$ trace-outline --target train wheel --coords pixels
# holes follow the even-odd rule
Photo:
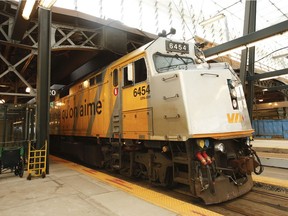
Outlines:
[[[19,169],[18,173],[19,171],[19,177],[22,178],[24,173],[24,165],[22,159],[19,164],[18,171]]]
[[[19,175],[19,171],[18,166],[16,166],[14,172],[15,176]]]
[[[20,171],[19,176],[21,179],[23,177],[24,171]]]
[[[43,178],[47,177],[46,176],[45,170],[43,173],[42,171],[41,177]]]
[[[31,180],[32,174],[31,176],[31,172],[27,177],[27,180]]]
[[[213,194],[215,194],[215,187],[213,179],[211,173],[209,165],[207,165],[207,169],[208,181],[210,192]]]

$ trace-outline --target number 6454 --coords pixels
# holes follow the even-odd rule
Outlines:
[[[148,85],[146,86],[141,86],[137,88],[134,88],[133,92],[133,96],[135,97],[140,96],[142,96],[146,94],[150,94],[150,86]]]

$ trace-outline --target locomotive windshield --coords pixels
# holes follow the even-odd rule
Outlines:
[[[153,58],[156,70],[160,73],[182,69],[187,70],[185,69],[191,68],[191,66],[195,65],[195,63],[193,59],[189,57],[183,56],[179,56],[178,54],[174,55],[164,55],[160,53],[157,53],[153,55]]]

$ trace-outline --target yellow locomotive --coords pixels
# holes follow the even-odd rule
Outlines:
[[[104,68],[92,74],[71,87],[67,96],[58,96],[55,101],[51,102],[50,117],[50,146],[52,152],[65,153],[86,163],[112,170],[117,170],[124,175],[143,178],[148,180],[153,184],[172,187],[178,187],[192,196],[201,198],[207,204],[217,203],[232,199],[249,191],[253,185],[251,172],[256,170],[258,164],[255,159],[255,152],[250,148],[249,137],[253,133],[241,84],[236,74],[227,63],[207,63],[201,50],[193,43],[173,40],[163,37],[159,38],[128,54]]]

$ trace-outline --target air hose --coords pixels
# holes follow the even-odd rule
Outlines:
[[[258,171],[257,170],[255,166],[254,168],[254,172],[256,175],[260,175],[264,170],[264,168],[260,160],[260,159],[257,154],[256,151],[251,148],[251,145],[249,148],[251,152],[251,153],[255,160],[259,163],[259,167],[260,167]]]

